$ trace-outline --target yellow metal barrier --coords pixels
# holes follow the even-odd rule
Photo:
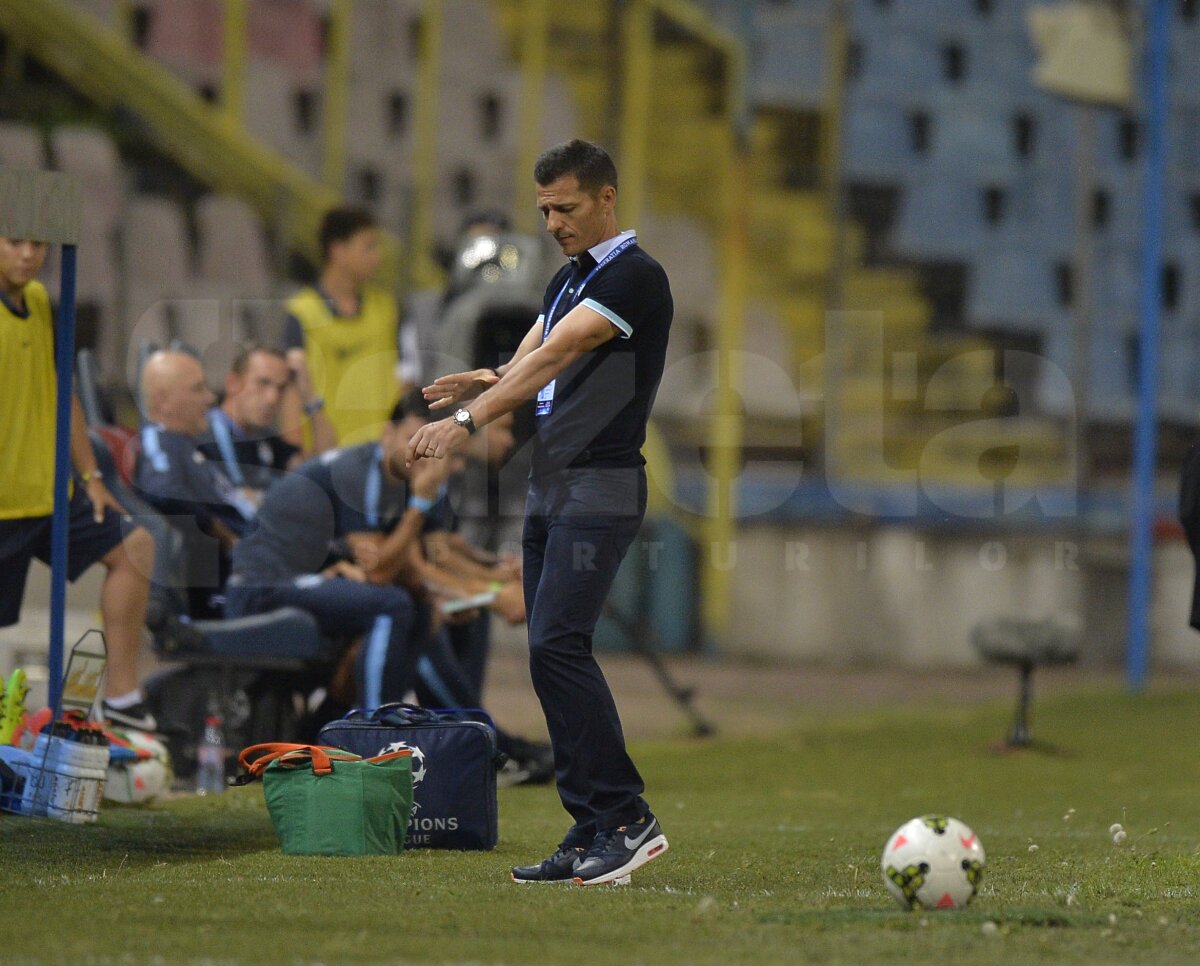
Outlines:
[[[352,17],[352,0],[333,0],[330,12],[329,46],[325,68],[325,88],[323,116],[324,151],[322,172],[324,184],[330,189],[339,193],[344,189],[345,178],[347,135],[347,110],[349,94],[349,70]]]
[[[544,115],[547,56],[548,0],[522,0],[521,17],[522,26],[520,55],[522,70],[520,120],[521,128],[514,191],[515,224],[520,231],[532,233],[540,229],[535,216],[536,209],[531,197],[534,165],[542,149],[542,124]]]
[[[414,197],[411,241],[413,282],[417,288],[430,288],[438,285],[438,273],[433,260],[434,212],[436,201],[438,105],[438,88],[440,81],[442,14],[442,0],[424,0],[422,10],[417,103],[415,112],[414,177]]]
[[[719,183],[723,201],[723,245],[716,361],[717,412],[713,424],[709,470],[711,479],[701,545],[703,622],[708,635],[719,643],[732,633],[733,576],[727,562],[737,534],[738,478],[741,469],[744,422],[741,390],[743,382],[742,351],[748,271],[749,234],[746,214],[749,208],[747,139],[744,132],[746,67],[743,45],[737,36],[713,24],[694,4],[673,0],[647,0],[663,16],[721,55],[726,67],[724,96],[727,136]]]
[[[622,217],[627,225],[640,225],[645,208],[647,142],[649,126],[652,71],[654,16],[649,0],[630,0],[626,5],[621,32],[623,61],[620,157],[620,205]]]
[[[224,42],[221,96],[221,105],[230,122],[240,126],[244,120],[246,84],[247,42],[249,9],[247,0],[224,0],[224,19],[223,36]]]

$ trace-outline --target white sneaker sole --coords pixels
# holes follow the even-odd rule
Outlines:
[[[513,882],[517,884],[528,885],[560,885],[573,884],[574,880],[570,877],[556,880],[546,880],[520,879],[510,873]]]
[[[633,872],[667,852],[669,847],[668,840],[661,834],[642,844],[630,861],[617,869],[603,875],[586,881],[577,876],[572,880],[576,885],[585,886],[607,885],[620,886],[629,884]]]

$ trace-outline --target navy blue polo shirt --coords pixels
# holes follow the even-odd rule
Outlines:
[[[167,516],[193,516],[202,530],[212,533],[212,520],[218,519],[239,536],[245,534],[254,509],[240,496],[232,483],[198,447],[194,438],[150,423],[141,432],[141,449],[135,476],[135,485],[146,500],[157,510]]]
[[[606,317],[619,332],[616,337],[570,364],[555,380],[552,400],[547,414],[539,414],[532,458],[532,472],[535,477],[566,468],[589,467],[631,467],[645,465],[641,452],[646,436],[646,426],[663,371],[674,307],[669,283],[663,267],[637,244],[630,245],[593,273],[599,261],[635,234],[626,232],[569,262],[555,276],[546,290],[541,323],[550,315],[551,328],[576,305],[584,305]]]
[[[219,407],[209,411],[209,429],[199,438],[198,447],[207,458],[220,466],[223,473],[236,486],[264,492],[287,468],[291,460],[300,450],[275,433],[249,434]]]
[[[320,572],[339,551],[336,543],[350,534],[366,532],[389,533],[399,524],[408,506],[408,482],[392,480],[383,470],[381,447],[374,442],[328,452],[285,474],[267,491],[258,512],[255,530],[239,543],[233,553],[233,573],[248,583],[290,580],[298,576]],[[440,529],[440,504],[427,513],[424,530]]]

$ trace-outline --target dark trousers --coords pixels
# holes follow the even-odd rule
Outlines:
[[[384,703],[401,701],[414,682],[415,664],[429,634],[429,608],[416,605],[409,593],[402,588],[361,583],[341,577],[321,578],[312,575],[287,584],[253,587],[235,575],[226,587],[226,615],[236,617],[260,613],[287,606],[297,607],[312,614],[323,633],[333,636],[363,635],[364,639],[356,665],[357,701],[361,707],[376,707]]]
[[[484,610],[476,619],[462,625],[445,625],[431,640],[428,648],[418,662],[416,691],[419,703],[425,707],[459,707],[482,708],[482,698],[487,659],[490,651],[490,612]]]
[[[559,795],[575,822],[562,843],[568,847],[589,845],[597,831],[638,821],[649,809],[641,797],[644,784],[626,750],[622,728],[610,689],[592,653],[593,632],[622,559],[640,528],[646,505],[646,480],[643,468],[565,470],[531,479],[523,538],[524,588],[529,625],[530,666],[533,685],[543,708],[554,753]]]

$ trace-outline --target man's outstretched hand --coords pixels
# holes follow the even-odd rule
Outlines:
[[[450,419],[441,419],[435,422],[425,424],[411,438],[405,452],[405,465],[411,468],[419,459],[443,459],[458,451],[465,443],[469,435],[467,429],[456,424]]]
[[[477,397],[499,381],[499,376],[493,369],[478,369],[473,371],[447,375],[436,379],[432,385],[422,388],[423,397],[429,402],[431,410],[440,409],[469,401]]]

